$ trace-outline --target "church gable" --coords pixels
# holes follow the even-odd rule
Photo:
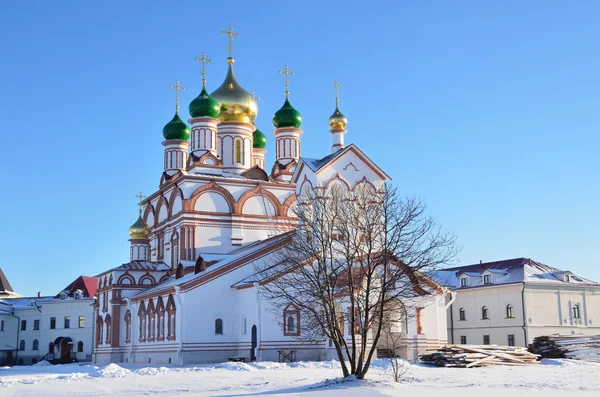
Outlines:
[[[292,183],[296,183],[296,193],[299,195],[306,193],[306,189],[325,188],[332,184],[339,184],[349,190],[353,190],[357,184],[363,183],[367,183],[373,186],[380,185],[391,178],[366,156],[357,146],[353,144],[343,149],[338,151],[321,159],[301,158],[298,166],[292,178]]]

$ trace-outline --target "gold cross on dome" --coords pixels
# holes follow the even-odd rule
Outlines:
[[[206,80],[206,75],[205,66],[207,62],[210,63],[213,61],[211,59],[207,59],[205,55],[205,52],[202,52],[202,58],[197,57],[193,58],[197,61],[198,61],[202,62],[202,69],[201,73],[202,79],[203,88],[205,88]]]
[[[138,204],[140,208],[139,211],[141,214],[142,200],[147,197],[143,195],[141,191],[140,191],[138,195],[134,196],[139,199],[139,203]]]
[[[170,85],[169,88],[171,89],[175,89],[175,105],[176,113],[178,113],[179,107],[179,93],[180,89],[181,91],[185,90],[185,87],[181,86],[180,87],[179,80],[176,80],[176,84],[174,85]]]
[[[251,92],[252,98],[253,96],[255,100],[260,101],[261,98],[256,96],[255,93],[255,91],[253,91]]]
[[[223,34],[228,35],[228,49],[230,59],[232,57],[233,45],[233,37],[238,37],[241,35],[240,34],[233,31],[232,25],[228,25],[228,30],[226,31],[221,30],[220,33]]]
[[[339,100],[339,87],[341,87],[337,80],[334,80],[333,86],[335,87],[335,94],[336,104]]]
[[[285,90],[286,99],[288,98],[289,94],[289,76],[292,75],[292,76],[295,75],[295,72],[293,72],[289,71],[288,65],[285,65],[284,69],[286,69],[283,71],[281,70],[280,69],[279,74],[284,74],[285,76],[285,87],[284,85],[286,92]]]

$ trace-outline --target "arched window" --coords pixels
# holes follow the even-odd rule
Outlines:
[[[513,307],[511,304],[508,304],[506,307],[506,317],[509,318],[514,318]]]
[[[84,347],[83,341],[79,341],[78,344],[78,346],[77,351],[79,352],[83,352],[83,345]]]
[[[292,332],[292,333],[296,331],[295,320],[293,315],[289,315],[287,318],[286,322],[287,326],[287,332]]]
[[[223,323],[222,319],[218,318],[215,321],[215,334],[223,334]]]
[[[487,306],[483,306],[482,309],[482,319],[489,319],[488,313],[488,309]]]
[[[20,346],[19,350],[24,351],[25,349],[25,341],[23,340],[20,341]]]
[[[459,313],[459,318],[461,321],[465,321],[466,320],[466,316],[464,308],[460,308]]]
[[[49,348],[48,353],[54,353],[54,343],[52,342],[49,343]]]
[[[241,157],[241,142],[242,141],[238,140],[236,142],[236,163],[240,163],[242,162]]]
[[[573,318],[579,319],[580,317],[581,319],[580,308],[579,304],[575,304],[573,307]]]
[[[296,306],[291,303],[283,310],[283,326],[284,336],[300,336],[300,328],[301,324],[300,319],[300,312]]]
[[[33,340],[32,350],[39,350],[39,341],[36,339]]]

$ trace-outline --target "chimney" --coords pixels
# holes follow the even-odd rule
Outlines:
[[[37,296],[39,299],[41,296],[41,291],[38,291]]]

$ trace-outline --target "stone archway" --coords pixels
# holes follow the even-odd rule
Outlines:
[[[60,358],[60,360],[71,360],[73,351],[73,340],[69,337],[58,337],[54,342],[54,346],[58,348],[58,355]]]

